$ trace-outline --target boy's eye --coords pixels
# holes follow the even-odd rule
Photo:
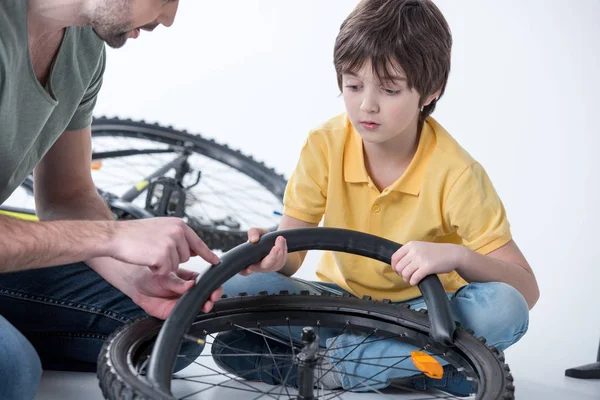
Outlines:
[[[358,91],[360,89],[360,85],[346,85],[345,87],[351,90],[352,91]]]
[[[384,90],[388,95],[392,95],[392,96],[400,94],[401,90],[384,89]]]

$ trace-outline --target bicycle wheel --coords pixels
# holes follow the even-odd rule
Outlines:
[[[126,202],[131,202],[141,208],[149,209],[149,204],[158,202],[156,196],[169,197],[165,209],[168,213],[174,196],[163,194],[168,186],[161,186],[148,198],[153,182],[167,179],[171,180],[170,188],[177,190],[186,197],[181,203],[181,216],[212,249],[225,251],[247,240],[247,229],[254,226],[266,227],[272,230],[277,228],[282,209],[282,202],[286,180],[271,169],[238,151],[199,136],[156,124],[110,118],[95,118],[92,125],[94,165],[91,169],[95,184],[101,191]],[[158,216],[170,214],[153,212]]]
[[[430,312],[420,312],[385,301],[379,302],[348,297],[279,294],[275,295],[244,296],[221,300],[210,314],[198,314],[199,307],[220,283],[267,254],[279,234],[285,235],[290,252],[314,248],[355,253],[387,262],[399,245],[373,236],[339,229],[318,228],[286,231],[265,235],[259,244],[244,244],[225,255],[220,265],[209,270],[193,289],[184,295],[165,323],[151,318],[137,321],[122,328],[111,336],[100,353],[98,374],[104,395],[109,399],[143,399],[234,398],[232,393],[239,392],[238,398],[297,398],[353,398],[349,391],[369,389],[379,382],[377,378],[382,372],[405,361],[411,354],[386,354],[381,357],[333,360],[336,364],[342,362],[360,363],[378,368],[374,374],[355,376],[359,385],[342,391],[319,390],[320,374],[316,366],[316,397],[301,391],[307,389],[297,371],[290,376],[290,364],[301,360],[306,348],[296,347],[297,339],[292,333],[295,327],[313,327],[319,336],[324,329],[336,331],[338,336],[348,329],[365,337],[356,347],[387,339],[388,349],[399,343],[409,344],[452,365],[473,385],[473,392],[477,399],[514,399],[513,379],[500,351],[485,345],[485,339],[475,338],[470,331],[455,327],[448,321],[449,303],[436,276],[427,277],[420,286]],[[292,354],[268,350],[279,373],[279,388],[222,373],[210,360],[210,354],[205,350],[190,367],[174,376],[172,372],[175,361],[189,353],[179,354],[180,344],[192,345],[199,337],[205,337],[207,345],[223,345],[214,334],[233,330],[252,332],[274,343],[286,343]],[[375,388],[375,392],[398,398],[455,398],[438,392],[419,393],[412,382],[387,382],[385,391]],[[273,366],[260,364],[258,368],[245,371],[240,375],[256,374],[263,366],[271,376],[276,374]],[[337,341],[335,334],[329,347],[321,347],[316,356],[316,365]],[[289,336],[273,335],[271,328],[288,326]],[[241,351],[228,356],[246,357],[254,355]],[[413,367],[411,375],[421,372]],[[294,375],[294,383],[287,380]]]

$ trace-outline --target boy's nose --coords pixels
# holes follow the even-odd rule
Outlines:
[[[379,111],[379,107],[376,101],[369,96],[366,96],[363,100],[360,107],[361,111],[365,112],[366,113],[376,113]]]

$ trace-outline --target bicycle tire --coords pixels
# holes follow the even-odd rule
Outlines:
[[[335,313],[350,318],[358,316],[375,319],[380,323],[390,323],[415,327],[427,335],[430,327],[427,313],[415,311],[409,308],[387,303],[355,298],[305,294],[294,295],[288,294],[264,295],[235,297],[222,300],[216,303],[213,311],[198,318],[217,318],[230,320],[237,315],[244,314],[246,319],[249,313],[255,312],[263,318],[268,318],[268,312],[301,312],[306,315],[324,313]],[[147,380],[138,376],[131,368],[132,360],[127,355],[137,353],[140,346],[149,346],[148,341],[154,340],[164,322],[154,318],[143,318],[125,325],[111,335],[104,345],[99,356],[98,375],[100,387],[105,398],[112,400],[173,400],[173,397],[160,392]],[[507,400],[514,399],[514,389],[513,378],[502,353],[494,347],[487,346],[482,338],[475,338],[471,331],[458,328],[456,332],[456,348],[469,356],[474,368],[482,379],[479,383],[481,389],[477,396],[478,400],[502,399]]]
[[[263,236],[258,244],[248,243],[241,245],[224,255],[219,266],[208,270],[193,288],[181,298],[159,331],[148,366],[146,383],[139,381],[142,390],[139,394],[145,396],[153,396],[158,393],[157,397],[146,397],[150,399],[172,398],[168,394],[172,370],[179,346],[185,333],[198,317],[197,312],[215,289],[241,270],[265,257],[269,252],[278,236],[284,236],[287,240],[289,252],[314,249],[347,252],[376,259],[389,264],[392,254],[402,245],[373,235],[344,229],[328,228],[311,228],[309,229],[296,229],[274,232]],[[433,275],[427,277],[418,285],[429,310],[428,315],[411,312],[407,319],[408,312],[399,307],[384,303],[375,303],[377,308],[368,311],[376,312],[384,308],[389,311],[387,315],[401,321],[417,321],[420,330],[427,333],[433,342],[446,346],[456,345],[460,346],[460,338],[464,331],[456,328],[451,313],[448,300],[437,276]],[[494,394],[480,399],[510,398],[514,388],[508,368],[502,364],[490,376],[502,377],[501,382],[494,381],[495,388]],[[99,363],[113,365],[113,361],[106,358],[106,348],[101,354]],[[499,362],[504,362],[503,355],[496,350],[483,346],[482,349],[487,349],[496,355]],[[482,353],[475,356],[480,358],[490,356]],[[356,309],[368,303],[354,304]],[[150,392],[143,391],[146,386],[153,388]],[[454,343],[455,334],[459,339],[459,343]],[[217,303],[216,311],[224,305]],[[105,381],[104,388],[109,390]]]

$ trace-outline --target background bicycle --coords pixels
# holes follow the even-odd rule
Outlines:
[[[211,249],[226,251],[247,240],[247,229],[256,226],[276,228],[281,212],[286,180],[272,169],[240,152],[202,137],[168,127],[136,121],[105,118],[95,118],[92,125],[93,144],[92,175],[97,188],[111,208],[116,219],[132,219],[156,216],[173,216],[182,218],[207,244]],[[36,221],[32,198],[33,182],[30,176],[21,186],[21,194],[17,206],[0,206],[0,214]]]

